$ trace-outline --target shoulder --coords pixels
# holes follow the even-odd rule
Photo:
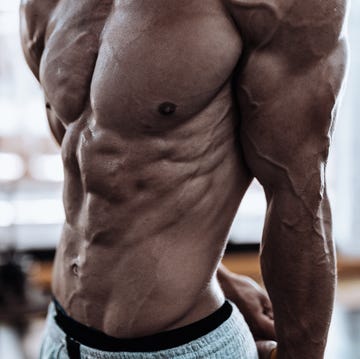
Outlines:
[[[50,13],[61,0],[20,0],[20,15],[25,19],[31,22],[32,21],[37,19],[41,19],[41,17]]]
[[[21,0],[20,7],[20,14],[21,30],[25,32],[28,38],[34,40],[41,35],[43,30],[49,19],[51,13],[54,8],[59,1],[60,0]]]
[[[47,26],[49,20],[52,12],[60,0],[21,0],[20,11],[20,28],[22,47],[27,61],[35,76],[38,77],[38,69],[42,53],[44,48],[44,44]]]
[[[338,41],[342,31],[346,10],[347,0],[319,0],[315,1],[311,0],[223,0],[231,15],[237,24],[243,36],[247,41],[250,47],[262,48],[266,47],[290,52],[303,51],[307,51],[312,56],[320,56],[332,50]]]

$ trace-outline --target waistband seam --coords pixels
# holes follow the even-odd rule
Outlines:
[[[57,301],[55,300],[51,303],[54,313],[52,316],[58,330],[61,330],[65,335],[70,337],[81,345],[96,350],[100,350],[106,352],[152,352],[172,349],[199,340],[197,339],[206,338],[208,334],[219,328],[231,318],[234,308],[227,300],[218,310],[205,318],[180,328],[140,338],[128,339],[122,339],[109,336],[102,332],[82,324],[69,317]]]
[[[229,318],[217,328],[205,335],[188,343],[183,344],[179,346],[167,349],[157,351],[137,352],[123,352],[130,354],[146,354],[150,355],[153,353],[159,355],[163,354],[170,355],[175,357],[189,354],[196,355],[196,353],[201,351],[201,355],[206,355],[220,350],[227,346],[230,342],[235,341],[241,342],[242,337],[241,332],[235,333],[233,331],[234,326],[236,323],[236,319],[233,315]],[[88,356],[92,358],[100,351],[82,344],[80,346],[81,354]],[[116,352],[104,352],[98,357],[108,359],[112,358],[112,355],[116,355]]]

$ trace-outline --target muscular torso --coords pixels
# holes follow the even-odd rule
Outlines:
[[[241,58],[243,44],[239,32],[220,0],[196,1],[106,1],[90,0],[82,1],[60,0],[52,10],[46,26],[39,75],[51,116],[59,120],[66,131],[61,143],[65,175],[63,198],[66,216],[62,237],[57,251],[53,279],[53,293],[73,319],[117,337],[131,337],[149,334],[187,324],[208,315],[220,306],[224,299],[214,275],[225,245],[230,225],[242,197],[251,179],[243,160],[236,130],[239,118],[232,90],[234,71]]]

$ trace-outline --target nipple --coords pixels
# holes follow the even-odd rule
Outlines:
[[[171,115],[172,114],[176,111],[177,106],[173,103],[169,102],[165,102],[161,104],[160,104],[158,108],[158,110],[162,115],[167,116]]]

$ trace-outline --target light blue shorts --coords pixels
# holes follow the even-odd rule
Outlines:
[[[233,309],[230,317],[215,329],[201,337],[182,345],[168,349],[154,352],[111,352],[95,349],[80,343],[79,350],[81,359],[172,359],[170,358],[182,359],[258,359],[258,356],[255,343],[251,333],[242,315],[239,311],[236,306],[231,303]],[[50,303],[47,319],[45,334],[41,350],[40,359],[72,359],[68,352],[67,345],[67,337],[65,333],[58,325],[55,320],[56,311],[53,303]]]

